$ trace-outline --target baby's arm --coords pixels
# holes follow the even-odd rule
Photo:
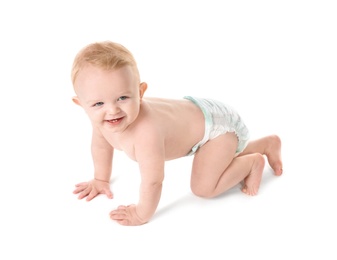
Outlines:
[[[78,198],[81,199],[85,197],[88,202],[99,194],[106,194],[109,199],[113,197],[110,187],[110,181],[112,166],[113,148],[99,132],[94,130],[92,136],[91,151],[95,170],[94,175],[94,179],[88,182],[83,182],[76,185],[76,189],[74,191],[75,194],[79,194]]]
[[[91,150],[94,166],[95,172],[94,171],[94,176],[95,180],[106,182],[109,182],[110,180],[112,168],[112,161],[114,149],[113,148],[108,142],[101,134],[98,130],[97,131],[93,131],[92,137]]]
[[[154,214],[156,210],[160,200],[162,188],[162,184],[164,177],[164,168],[165,160],[164,141],[160,141],[150,140],[146,138],[142,139],[148,141],[135,150],[136,159],[139,165],[141,176],[140,194],[138,205],[120,206],[111,212],[110,217],[114,220],[123,225],[140,225],[149,221]]]
[[[164,177],[164,159],[160,156],[152,156],[152,158],[147,158],[145,162],[140,162],[141,180],[139,199],[137,207],[137,212],[140,218],[147,222],[152,217],[156,210],[160,200],[162,188],[162,184]]]

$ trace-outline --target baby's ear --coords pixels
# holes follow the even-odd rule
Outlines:
[[[139,90],[140,92],[140,98],[142,98],[144,94],[147,89],[147,83],[143,82],[140,84]]]
[[[80,106],[81,106],[79,99],[77,96],[73,96],[75,97],[72,97],[72,101],[76,104]]]

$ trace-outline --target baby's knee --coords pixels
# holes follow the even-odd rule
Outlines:
[[[213,192],[214,190],[208,188],[204,185],[195,185],[191,184],[191,187],[190,187],[193,194],[199,197],[204,198],[210,198],[214,197]]]

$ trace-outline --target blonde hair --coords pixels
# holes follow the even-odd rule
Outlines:
[[[111,70],[118,69],[125,66],[131,66],[138,80],[140,80],[139,72],[137,66],[137,64],[131,52],[126,48],[122,45],[114,42],[108,41],[104,41],[102,42],[98,42],[87,45],[83,49],[79,51],[74,60],[71,72],[71,76],[72,84],[74,85],[79,72],[88,64],[101,68],[105,70]]]

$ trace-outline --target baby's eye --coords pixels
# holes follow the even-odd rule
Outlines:
[[[125,96],[122,96],[118,98],[117,101],[122,101],[127,99],[129,97]]]
[[[101,106],[105,103],[101,102],[98,102],[93,105],[95,107]]]

